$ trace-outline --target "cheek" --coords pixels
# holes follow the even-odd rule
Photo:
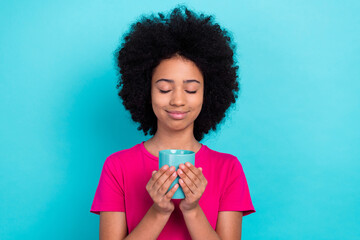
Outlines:
[[[203,96],[201,95],[197,95],[199,96],[195,96],[197,97],[193,99],[193,105],[198,108],[200,107],[201,109],[203,102]]]
[[[160,109],[164,107],[165,105],[166,107],[166,99],[165,97],[155,93],[152,93],[152,105],[154,112],[158,111],[158,109]]]

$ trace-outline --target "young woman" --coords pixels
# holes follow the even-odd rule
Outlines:
[[[92,206],[90,211],[100,215],[100,239],[234,239],[241,239],[242,216],[255,212],[244,172],[238,159],[233,155],[212,150],[199,142],[210,129],[214,130],[225,116],[225,112],[236,99],[238,90],[237,71],[233,57],[234,46],[228,33],[213,21],[213,16],[198,15],[182,6],[174,9],[166,19],[163,13],[158,16],[144,17],[138,22],[132,25],[116,55],[121,76],[117,87],[122,87],[119,94],[126,109],[130,111],[133,120],[140,123],[138,130],[143,130],[146,136],[150,132],[151,138],[130,148],[113,153],[105,161]],[[158,169],[158,152],[164,149],[182,149],[195,151],[195,166],[187,163],[180,165],[178,170],[168,166]],[[170,199],[179,186],[184,190],[185,199]],[[177,176],[181,179],[171,190],[167,191]]]

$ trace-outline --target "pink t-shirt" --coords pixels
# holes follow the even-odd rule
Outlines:
[[[113,153],[105,161],[90,212],[100,215],[100,211],[118,211],[125,212],[128,230],[129,234],[137,226],[152,205],[153,201],[147,191],[146,186],[152,175],[152,171],[158,170],[158,158],[147,151],[143,142],[130,148]],[[244,216],[255,212],[251,199],[248,186],[242,166],[238,159],[233,155],[212,150],[205,145],[203,145],[195,155],[195,167],[202,167],[204,175],[208,182],[208,184],[199,202],[200,206],[214,230],[216,229],[216,224],[219,211],[243,211]],[[172,199],[175,205],[175,209],[171,215],[167,223],[157,239],[191,239],[190,235],[188,231],[179,206],[181,199]]]

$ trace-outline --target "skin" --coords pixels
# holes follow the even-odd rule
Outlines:
[[[180,164],[179,169],[175,173],[175,168],[166,165],[158,171],[154,171],[151,178],[147,184],[146,188],[154,203],[134,230],[129,235],[127,232],[126,217],[124,212],[100,212],[100,239],[156,239],[164,227],[175,208],[171,198],[178,187],[177,183],[170,191],[165,193],[176,177],[180,176],[179,182],[185,194],[185,198],[180,203],[179,207],[183,214],[185,222],[192,239],[241,239],[242,212],[234,211],[219,211],[216,230],[212,228],[198,202],[206,188],[207,181],[202,172],[202,167],[197,168],[190,163]],[[184,149],[196,152],[201,148],[201,144],[196,140],[193,134],[194,122],[201,110],[203,102],[204,84],[203,76],[199,68],[191,61],[177,55],[171,58],[163,60],[154,70],[152,78],[151,89],[152,106],[158,121],[156,134],[150,139],[144,143],[145,148],[152,154],[158,157],[158,152],[163,149]],[[171,118],[167,111],[187,111],[186,117],[180,120]]]

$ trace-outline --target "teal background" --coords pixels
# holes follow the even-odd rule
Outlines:
[[[360,239],[360,193],[359,189],[360,177],[360,1],[288,1],[284,0],[262,1],[184,1],[189,8],[215,15],[218,22],[232,33],[237,46],[237,55],[241,69],[241,93],[236,105],[218,131],[210,135],[202,142],[215,150],[230,153],[238,157],[244,168],[256,213],[243,217],[243,239]],[[175,1],[53,0],[14,1],[4,0],[0,2],[0,184],[0,239],[98,239],[99,227],[99,216],[89,212],[104,161],[111,153],[130,147],[146,139],[125,111],[117,94],[113,52],[118,45],[122,35],[141,14],[170,10],[179,2]]]

